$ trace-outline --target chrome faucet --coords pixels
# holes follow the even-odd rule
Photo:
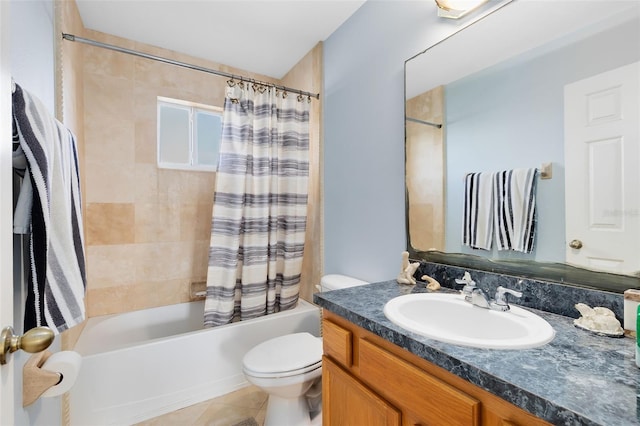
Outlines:
[[[484,290],[478,287],[474,287],[471,293],[471,303],[476,306],[497,311],[508,311],[510,308],[506,298],[507,293],[519,298],[522,296],[522,293],[514,290],[509,289],[499,286],[496,290],[495,299],[491,299]]]
[[[471,303],[472,301],[472,293],[475,288],[477,288],[475,282],[471,278],[470,274],[466,271],[462,279],[455,279],[456,284],[464,285],[462,292],[463,296],[464,294],[465,301]]]

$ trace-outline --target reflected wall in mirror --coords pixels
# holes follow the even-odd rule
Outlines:
[[[465,264],[464,256],[447,256],[438,252],[473,255],[472,264],[514,265],[526,275],[544,278],[544,270],[560,269],[573,270],[567,264],[581,267],[580,281],[587,275],[598,281],[615,281],[612,275],[588,275],[590,270],[634,277],[640,269],[640,218],[640,179],[639,120],[640,3],[608,1],[579,2],[561,1],[550,3],[523,0],[515,1],[464,29],[406,62],[406,164],[408,249],[416,259],[436,254],[439,260],[454,259],[456,264]],[[462,245],[462,220],[464,201],[464,177],[469,173],[540,167],[545,163],[552,163],[552,179],[537,181],[537,226],[533,253],[511,251],[479,250]],[[589,134],[585,136],[572,129],[572,114],[577,122],[585,121]],[[587,142],[586,154],[577,151],[568,142],[577,138]],[[628,68],[630,78],[609,77],[611,71]],[[610,79],[600,88],[592,86],[594,75]],[[573,239],[583,242],[583,249],[569,248]],[[638,286],[637,280],[623,280],[621,286]],[[575,178],[573,169],[591,165]],[[608,134],[600,131],[600,123],[609,123]],[[561,274],[554,279],[570,280]],[[620,236],[628,237],[629,242],[620,241]]]

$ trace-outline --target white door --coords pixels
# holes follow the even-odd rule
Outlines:
[[[0,328],[13,325],[13,282],[12,259],[12,188],[11,139],[11,81],[9,63],[9,2],[0,1]],[[15,403],[14,380],[16,364],[10,357],[8,363],[0,368],[0,424],[5,425],[15,424],[14,419]]]
[[[640,63],[633,63],[565,86],[565,146],[566,262],[574,265],[616,273],[633,273],[640,270],[640,107]]]

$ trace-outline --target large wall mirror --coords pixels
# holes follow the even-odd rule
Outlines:
[[[617,291],[640,286],[640,68],[640,2],[602,0],[589,2],[514,0],[405,62],[405,129],[408,251],[415,258]],[[469,173],[519,169],[537,168],[551,174],[536,178],[537,217],[534,249],[529,254],[510,250],[478,250],[462,244],[465,175]]]

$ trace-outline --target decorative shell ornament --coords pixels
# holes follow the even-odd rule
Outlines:
[[[574,324],[576,327],[584,329],[599,335],[610,337],[624,337],[624,331],[620,323],[616,318],[614,313],[609,309],[602,307],[596,307],[592,308],[583,303],[579,303],[574,306],[580,312],[581,317],[574,320]]]
[[[423,275],[421,278],[422,281],[426,282],[426,288],[433,291],[439,290],[441,287],[440,283],[436,280],[427,275]]]
[[[409,263],[409,253],[405,251],[402,254],[402,261],[400,273],[397,277],[396,281],[400,284],[415,285],[417,280],[413,276],[420,264],[419,262]]]

